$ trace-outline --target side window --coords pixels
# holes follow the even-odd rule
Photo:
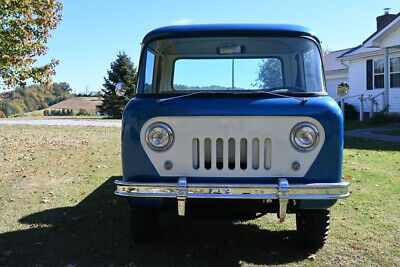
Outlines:
[[[155,59],[155,55],[151,51],[147,51],[146,58],[145,78],[144,81],[144,92],[152,92],[153,82],[154,67]]]
[[[377,59],[379,60],[374,60],[374,88],[377,89],[384,88],[384,60],[382,59]]]
[[[317,71],[315,62],[319,61],[320,60],[315,58],[316,53],[312,50],[309,50],[303,54],[303,58],[305,82],[305,87],[307,91],[318,91],[319,85],[318,87],[319,78],[320,74]]]
[[[392,88],[396,87],[400,87],[400,57],[390,58],[390,87]]]

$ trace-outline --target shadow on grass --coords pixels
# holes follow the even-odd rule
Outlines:
[[[391,151],[400,151],[400,143],[384,141],[381,141],[373,139],[368,139],[356,137],[345,136],[344,141],[344,148],[347,149],[374,150]]]
[[[145,244],[135,244],[131,242],[128,224],[128,205],[126,200],[113,196],[114,186],[113,181],[122,177],[111,177],[91,194],[74,207],[67,207],[47,210],[29,215],[20,219],[21,223],[30,224],[33,229],[10,232],[0,235],[0,243],[1,251],[13,251],[10,256],[2,258],[0,264],[13,265],[33,265],[37,264],[50,265],[76,264],[81,265],[127,265],[132,263],[138,266],[171,266],[216,265],[239,266],[241,261],[256,264],[278,264],[294,262],[305,259],[308,255],[296,241],[295,231],[271,231],[260,229],[255,225],[236,224],[228,220],[198,220],[187,218],[179,218],[175,215],[169,214],[163,215],[161,221],[161,236],[155,241]]]

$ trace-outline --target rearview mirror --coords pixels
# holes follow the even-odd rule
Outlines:
[[[338,96],[344,96],[348,94],[349,90],[349,85],[345,82],[343,82],[339,84],[336,91]]]
[[[116,95],[121,96],[123,96],[124,97],[126,93],[126,86],[123,82],[119,82],[116,84],[115,91]]]

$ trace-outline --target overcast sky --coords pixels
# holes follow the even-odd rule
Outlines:
[[[104,77],[111,63],[116,57],[118,51],[125,51],[137,65],[139,59],[140,43],[145,34],[155,28],[173,24],[234,23],[277,23],[302,25],[311,28],[317,35],[322,42],[325,49],[334,50],[342,49],[358,45],[376,30],[376,17],[383,14],[383,8],[392,7],[391,13],[400,13],[400,0],[361,1],[357,0],[315,1],[299,0],[288,1],[256,0],[239,1],[235,0],[192,1],[160,0],[147,1],[117,0],[66,0],[62,2],[64,6],[62,22],[53,33],[48,45],[49,49],[47,55],[39,59],[39,63],[47,62],[52,58],[59,59],[60,63],[56,69],[57,73],[53,80],[57,82],[68,82],[75,91],[97,91],[101,89]]]

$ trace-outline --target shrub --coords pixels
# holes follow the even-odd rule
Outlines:
[[[374,115],[370,121],[371,124],[377,125],[387,123],[391,123],[400,122],[400,117],[398,114],[394,113],[388,113],[388,108],[385,108],[385,109],[379,112],[374,113]]]
[[[60,110],[53,109],[52,111],[51,109],[51,116],[61,116],[62,115],[62,111]]]
[[[358,119],[358,113],[355,108],[352,104],[345,103],[345,120],[354,120]],[[341,101],[338,102],[338,103],[341,108]]]
[[[91,116],[91,113],[89,112],[85,109],[81,108],[81,110],[80,108],[77,114],[77,116]]]

